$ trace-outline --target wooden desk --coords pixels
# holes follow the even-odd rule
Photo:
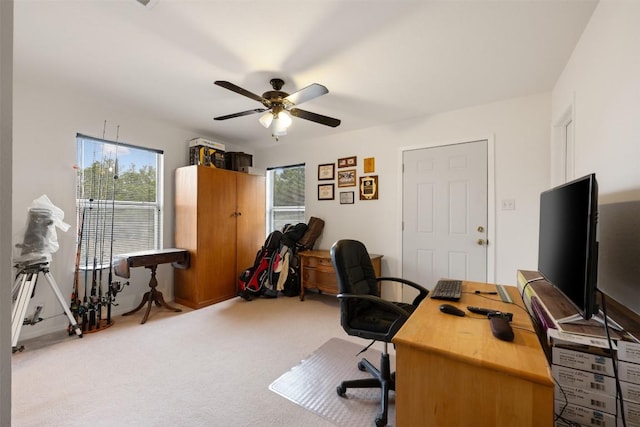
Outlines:
[[[150,290],[144,294],[141,303],[134,309],[122,315],[125,316],[135,313],[147,303],[147,308],[141,324],[146,323],[153,302],[159,307],[162,306],[175,312],[181,312],[181,309],[173,307],[166,303],[161,292],[156,289],[157,285],[156,273],[157,265],[165,263],[171,263],[174,267],[183,269],[188,268],[190,258],[189,253],[186,249],[167,248],[169,249],[141,251],[118,255],[114,259],[114,270],[115,274],[121,277],[130,278],[130,268],[143,266],[151,270],[151,276],[149,284]]]
[[[543,351],[516,288],[511,286],[506,287],[512,299],[517,305],[503,303],[497,295],[477,295],[474,290],[495,291],[494,285],[464,281],[461,301],[452,303],[468,313],[464,318],[440,313],[439,306],[448,301],[425,299],[393,339],[396,349],[396,426],[432,426],[455,427],[479,426],[496,427],[553,426],[553,380]],[[502,342],[493,336],[487,319],[465,310],[468,305],[494,309],[513,313],[514,342]]]
[[[339,294],[336,275],[330,256],[330,251],[326,250],[311,250],[309,251],[303,251],[298,253],[300,260],[300,274],[301,280],[300,301],[304,300],[305,288],[315,288],[322,292],[334,295]],[[375,273],[377,278],[381,276],[381,261],[382,255],[370,254],[370,256]]]

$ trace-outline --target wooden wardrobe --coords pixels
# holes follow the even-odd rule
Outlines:
[[[175,178],[175,247],[187,249],[190,253],[190,269],[175,269],[174,292],[176,302],[195,309],[210,305],[237,296],[238,275],[253,264],[256,254],[265,241],[265,177],[203,166],[187,166],[176,169]]]

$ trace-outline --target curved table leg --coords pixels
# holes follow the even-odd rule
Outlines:
[[[151,278],[149,283],[150,291],[145,293],[141,302],[135,309],[123,314],[123,316],[129,315],[134,313],[141,309],[146,303],[147,307],[145,314],[141,322],[142,325],[147,321],[151,307],[154,302],[157,307],[164,307],[175,312],[181,312],[181,309],[173,307],[166,303],[161,292],[156,290],[157,284],[156,274],[157,264],[145,267],[151,269]]]
[[[174,307],[170,305],[164,300],[162,292],[158,291],[154,291],[154,298],[156,305],[156,306],[165,308],[171,310],[175,312],[180,312],[183,310],[182,309]]]
[[[141,309],[147,302],[151,303],[150,294],[152,293],[149,291],[144,294],[144,295],[141,302],[140,303],[136,308],[130,311],[123,314],[123,316],[131,315]]]

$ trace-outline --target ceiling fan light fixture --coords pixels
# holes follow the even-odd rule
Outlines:
[[[292,115],[297,118],[307,120],[327,126],[336,127],[340,125],[340,120],[330,117],[293,107],[328,93],[328,89],[322,85],[315,83],[305,87],[292,94],[280,91],[285,82],[277,77],[270,80],[273,90],[259,95],[254,93],[227,81],[218,80],[213,83],[221,87],[261,103],[264,108],[257,108],[232,114],[214,117],[214,120],[225,120],[257,113],[263,113],[258,120],[264,128],[271,128],[273,135],[277,141],[279,136],[286,135],[288,129],[292,124]],[[142,1],[160,1],[158,0],[138,0]]]
[[[267,128],[272,124],[274,117],[273,113],[270,111],[268,111],[262,115],[259,119],[260,124],[264,127]]]
[[[287,111],[283,110],[278,113],[276,118],[278,119],[278,126],[285,128],[283,129],[287,129],[291,126],[292,122],[292,119],[290,115]]]
[[[275,136],[279,136],[286,135],[288,127],[291,125],[292,121],[291,117],[287,114],[281,111],[276,117],[273,122],[272,133]]]

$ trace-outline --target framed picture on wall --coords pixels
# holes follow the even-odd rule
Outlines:
[[[318,200],[334,200],[334,184],[319,184],[318,187]]]
[[[378,175],[371,175],[367,176],[360,177],[360,200],[378,200]]]
[[[354,204],[354,191],[348,191],[346,192],[340,192],[340,204]]]
[[[329,164],[322,164],[318,166],[318,180],[333,180],[335,177],[335,166],[334,162]]]
[[[338,168],[349,167],[353,167],[357,165],[357,157],[355,156],[350,156],[352,157],[340,158],[338,160]]]
[[[355,186],[357,185],[356,178],[356,169],[350,169],[346,170],[342,170],[337,172],[338,178],[338,187],[344,187]]]
[[[375,158],[371,157],[369,158],[365,158],[363,162],[363,169],[364,173],[371,173],[375,172]]]

